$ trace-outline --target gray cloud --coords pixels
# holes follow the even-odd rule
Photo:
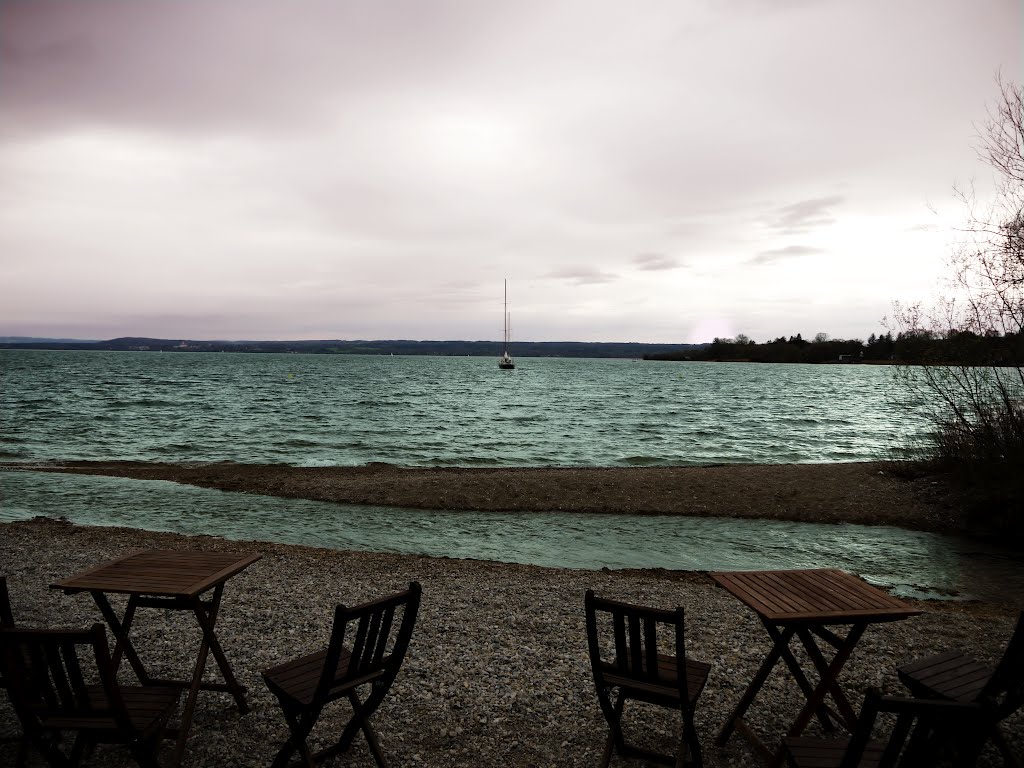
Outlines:
[[[762,251],[752,258],[748,263],[755,264],[767,264],[799,257],[826,253],[826,250],[818,247],[798,245],[791,245],[785,247]]]
[[[577,285],[610,283],[618,279],[618,276],[592,267],[579,266],[577,267],[570,267],[554,270],[548,273],[547,277],[570,282]]]
[[[836,220],[830,210],[844,202],[844,196],[838,195],[834,195],[799,201],[776,210],[773,219],[768,225],[784,234],[793,234],[806,232],[810,229],[831,224]]]
[[[644,253],[633,256],[633,262],[641,271],[660,271],[676,269],[682,266],[676,258],[656,253]]]

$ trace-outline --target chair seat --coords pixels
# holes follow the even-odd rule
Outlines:
[[[848,748],[849,739],[822,740],[802,737],[787,737],[784,742],[792,765],[802,768],[839,768]],[[879,741],[868,742],[857,768],[874,768],[880,764],[885,745]]]
[[[262,674],[270,690],[280,698],[286,698],[303,707],[310,706],[326,660],[327,652],[326,648],[265,670]],[[337,688],[330,691],[333,697],[351,687],[354,682],[345,680],[351,660],[351,652],[342,647],[335,675],[336,680],[342,681]],[[362,680],[355,684],[361,684],[369,680]]]
[[[605,682],[613,686],[619,686],[626,690],[631,697],[658,703],[663,702],[670,706],[677,706],[679,700],[677,681],[678,676],[677,659],[674,655],[658,654],[658,670],[660,681],[656,683],[641,683],[632,678],[619,675],[614,664],[606,662],[602,664]],[[711,664],[686,658],[687,692],[691,704],[695,703],[706,685],[711,668]],[[646,672],[646,664],[642,663],[642,666]]]
[[[119,688],[127,716],[136,730],[146,733],[165,722],[180,700],[181,689],[163,686],[128,686]],[[90,686],[88,690],[89,700],[93,710],[78,717],[66,713],[44,717],[40,723],[44,728],[56,730],[73,730],[116,733],[120,730],[114,716],[105,717],[101,714],[110,707],[101,686]]]
[[[966,702],[975,701],[991,677],[994,669],[978,662],[964,651],[957,649],[916,660],[898,667],[897,671],[900,679],[914,694],[920,696]]]

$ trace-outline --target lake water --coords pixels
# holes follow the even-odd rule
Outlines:
[[[282,463],[298,465],[358,465],[376,461],[411,466],[611,466],[864,461],[885,457],[893,446],[924,432],[928,425],[917,411],[895,402],[890,368],[873,366],[729,364],[575,359],[519,359],[515,371],[498,371],[495,359],[475,357],[420,357],[178,353],[0,351],[0,460],[70,459]]]
[[[884,367],[677,363],[619,360],[523,359],[515,371],[499,372],[494,359],[466,358],[0,351],[0,460],[26,464],[49,459],[276,462],[298,465],[358,465],[377,460],[411,466],[608,466],[861,461],[884,458],[897,444],[923,434],[928,424],[919,413],[894,401],[890,370]],[[732,519],[411,511],[234,494],[162,482],[0,470],[0,521],[44,515],[91,525],[114,525],[328,547],[474,558],[581,568],[651,567],[700,570],[838,566],[907,595],[993,595],[1001,588],[1024,589],[1024,561],[1012,553],[951,537],[879,527],[837,526]]]

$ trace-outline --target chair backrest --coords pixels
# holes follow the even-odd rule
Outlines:
[[[5,629],[14,627],[14,621],[7,584],[6,577],[0,575],[0,629]]]
[[[86,630],[28,629],[6,629],[0,632],[0,665],[12,703],[26,733],[35,732],[48,722],[61,721],[71,729],[93,728],[116,729],[130,735],[134,729],[125,709],[111,661],[104,626],[98,623]]]
[[[599,688],[608,685],[608,675],[614,675],[617,685],[626,682],[642,687],[648,686],[673,688],[679,697],[681,706],[691,709],[687,688],[685,652],[684,611],[681,606],[672,610],[660,609],[600,598],[588,589],[585,595],[585,608],[589,653],[595,681]],[[669,676],[659,663],[659,654],[674,655],[677,661]],[[607,643],[609,633],[614,645]],[[663,644],[659,648],[659,634]]]
[[[939,758],[947,755],[951,738],[955,738],[965,746],[954,765],[973,765],[978,755],[971,749],[979,749],[984,741],[977,738],[983,731],[983,713],[980,705],[972,703],[885,696],[875,689],[869,689],[840,768],[855,768],[861,764],[865,751],[871,749],[872,731],[879,713],[890,713],[896,716],[894,724],[877,762],[877,768],[929,768],[939,763]]]
[[[331,638],[321,676],[313,700],[325,701],[354,685],[381,680],[389,685],[400,668],[412,635],[421,598],[421,585],[412,581],[406,591],[350,608],[340,604],[336,607]],[[343,674],[337,673],[343,651],[351,654]],[[400,613],[400,619],[397,623],[394,618]]]
[[[1024,610],[1019,615],[1016,626],[1002,657],[978,698],[992,707],[995,718],[1000,721],[1012,714],[1024,705]]]
[[[0,630],[14,628],[14,623],[9,594],[7,586],[6,577],[0,576]],[[6,688],[6,682],[3,675],[2,665],[0,665],[0,689]]]

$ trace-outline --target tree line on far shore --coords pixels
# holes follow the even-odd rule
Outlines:
[[[837,362],[860,363],[941,364],[953,361],[984,365],[1017,365],[1024,361],[1024,334],[991,332],[979,334],[969,330],[953,330],[942,332],[926,329],[914,329],[899,332],[894,336],[891,331],[881,335],[871,334],[866,342],[859,339],[833,339],[824,333],[819,333],[810,341],[799,335],[778,338],[759,344],[742,333],[733,338],[715,338],[711,344],[689,350],[649,354],[647,360],[739,361],[771,363],[828,363]]]

